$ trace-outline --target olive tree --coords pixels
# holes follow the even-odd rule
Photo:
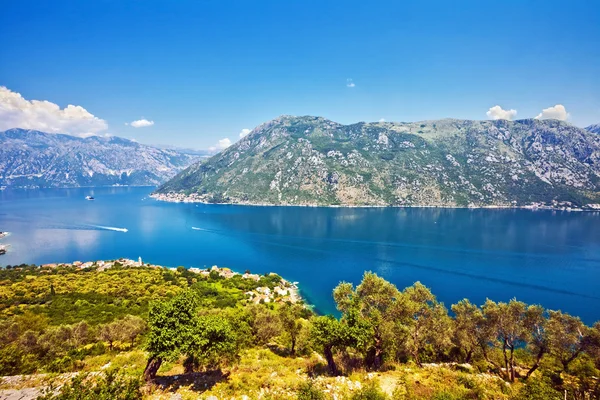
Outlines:
[[[176,360],[194,339],[197,328],[197,321],[196,311],[198,300],[194,292],[186,291],[167,301],[159,301],[152,303],[149,313],[148,322],[149,328],[147,344],[147,349],[149,353],[149,359],[144,372],[144,377],[147,382],[153,380],[163,361]]]
[[[569,366],[584,350],[586,346],[586,330],[588,329],[579,318],[559,311],[549,311],[549,317],[546,326],[548,345],[549,351],[562,365],[563,371],[568,372]]]
[[[386,350],[390,350],[397,339],[397,319],[400,315],[400,300],[402,295],[395,285],[371,272],[366,272],[361,283],[355,289],[351,283],[340,283],[334,290],[333,294],[337,307],[343,314],[343,319],[347,320],[347,324],[355,330],[355,337],[364,339],[359,340],[366,354],[369,365],[376,369],[382,365]],[[366,338],[367,333],[370,337]]]
[[[421,356],[425,348],[429,346],[439,353],[449,346],[451,342],[452,322],[443,304],[439,303],[429,289],[419,282],[407,288],[402,292],[403,298],[400,303],[402,307],[400,320],[402,328],[406,335],[406,339],[404,344],[408,352],[413,358],[417,365],[421,366]]]

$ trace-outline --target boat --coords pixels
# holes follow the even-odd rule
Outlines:
[[[89,195],[84,198],[87,200],[94,200],[94,197]]]

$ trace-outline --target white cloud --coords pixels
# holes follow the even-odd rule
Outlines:
[[[144,118],[142,118],[142,119],[134,121],[131,122],[130,125],[135,128],[147,127],[150,126],[154,125],[154,121],[150,121]]]
[[[385,122],[387,121],[383,118],[382,118],[378,121],[381,123]]]
[[[543,111],[534,118],[537,119],[555,119],[563,121],[567,120],[571,116],[567,112],[564,106],[560,104],[556,105],[542,110]]]
[[[251,129],[249,129],[245,128],[241,130],[239,134],[239,137],[242,138],[248,135],[251,131]]]
[[[354,88],[356,86],[352,79],[350,78],[348,78],[347,81],[346,86],[350,88]]]
[[[224,149],[230,146],[231,146],[232,143],[230,139],[229,138],[225,138],[218,141],[217,147],[221,149]]]
[[[229,138],[224,138],[219,140],[217,144],[214,146],[209,147],[208,151],[212,152],[215,152],[223,150],[230,146],[231,146],[232,142]]]
[[[49,133],[62,133],[80,136],[88,136],[97,134],[109,128],[105,120],[99,118],[90,113],[84,108],[80,106],[70,105],[62,109],[57,104],[44,100],[26,100],[22,95],[0,85],[0,130],[5,130],[13,128],[19,128],[43,131]]]
[[[502,119],[507,120],[512,120],[516,117],[517,111],[513,109],[507,110],[502,109],[499,105],[495,105],[497,106],[492,107],[486,112],[487,116],[494,120],[498,120]]]

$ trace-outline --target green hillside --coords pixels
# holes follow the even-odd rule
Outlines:
[[[557,120],[471,121],[449,119],[414,123],[362,123],[343,125],[318,117],[297,117],[283,116],[259,126],[238,142],[204,162],[189,167],[156,191],[161,199],[252,204],[419,206],[526,206],[538,203],[556,207],[569,207],[600,203],[600,136]]]
[[[195,271],[145,266],[125,266],[118,262],[107,269],[96,263],[87,269],[69,265],[45,267],[19,266],[0,270],[0,386],[0,395],[45,393],[45,399],[166,399],[170,398],[335,399],[562,399],[566,391],[568,399],[597,399],[600,395],[600,322],[588,328],[576,317],[513,300],[508,303],[487,302],[480,307],[464,300],[448,308],[419,282],[402,290],[374,274],[366,272],[359,286],[341,282],[332,293],[341,317],[317,316],[283,289],[291,287],[277,275],[236,274],[228,270]]]

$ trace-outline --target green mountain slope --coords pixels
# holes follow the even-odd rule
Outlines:
[[[157,194],[161,199],[255,204],[309,205],[522,206],[538,203],[557,206],[584,206],[600,202],[600,137],[583,129],[556,120],[472,121],[449,119],[411,123],[362,123],[342,125],[320,117],[300,117],[282,116],[259,126],[243,139],[208,160],[187,168],[157,190]]]

